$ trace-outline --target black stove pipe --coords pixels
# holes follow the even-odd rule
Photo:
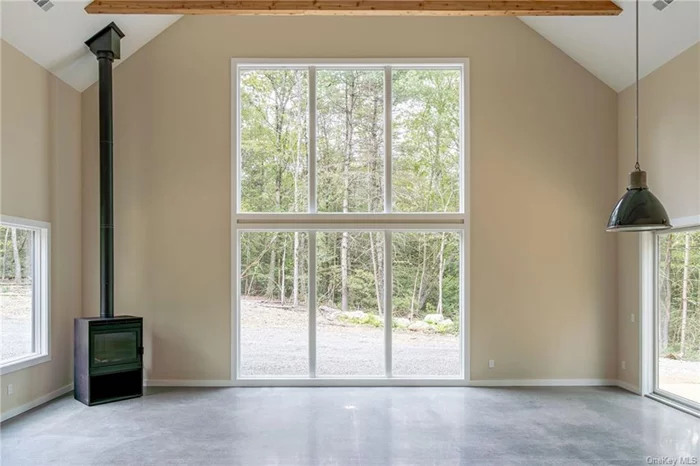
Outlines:
[[[120,41],[125,35],[114,23],[110,24],[85,43],[97,57],[98,63],[99,81],[98,85],[99,97],[100,183],[100,318],[114,318],[114,235],[113,212],[113,129],[112,68],[114,59],[120,59]]]

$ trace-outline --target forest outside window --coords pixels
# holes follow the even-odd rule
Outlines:
[[[392,60],[281,61],[232,60],[233,125],[232,202],[234,293],[234,376],[238,379],[296,379],[379,378],[464,379],[468,371],[465,354],[468,257],[467,134],[465,116],[467,60],[401,62]]]
[[[367,213],[412,212],[439,213],[464,211],[462,192],[463,116],[464,62],[457,64],[388,65],[384,64],[288,65],[234,64],[237,80],[234,91],[237,95],[237,149],[239,156],[236,210],[242,213]]]
[[[700,229],[696,228],[656,234],[656,272],[657,294],[655,319],[656,325],[656,370],[655,391],[662,395],[700,409]]]
[[[0,223],[0,339],[0,373],[7,373],[49,360],[49,300],[48,271],[49,225],[45,223],[6,216],[2,216]]]

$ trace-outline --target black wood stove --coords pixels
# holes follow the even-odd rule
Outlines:
[[[113,126],[112,103],[112,60],[120,58],[120,41],[125,34],[112,22],[85,43],[96,57],[99,65],[99,125],[100,147],[100,284],[101,290],[100,317],[74,319],[74,398],[89,406],[143,395],[143,318],[133,316],[114,316],[113,183]]]
[[[142,396],[143,392],[142,334],[143,318],[128,316],[119,316],[112,318],[81,318],[75,320],[74,398],[89,406],[129,398]]]

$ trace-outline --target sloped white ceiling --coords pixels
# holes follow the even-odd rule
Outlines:
[[[177,16],[129,15],[89,15],[83,10],[90,0],[54,0],[55,6],[46,13],[29,0],[0,0],[2,7],[0,21],[2,38],[78,90],[84,90],[97,80],[97,68],[94,58],[84,45],[84,41],[113,20],[127,34],[122,43],[122,61],[180,18]],[[567,54],[616,91],[622,90],[634,82],[634,22],[635,1],[616,1],[624,9],[623,14],[611,17],[522,17],[524,22]],[[642,76],[654,70],[700,40],[700,0],[676,0],[662,12],[657,11],[648,0],[640,0],[641,34],[641,50],[640,59]]]
[[[635,82],[635,1],[615,1],[624,9],[620,16],[602,17],[521,17],[524,22],[616,91],[621,91]],[[663,11],[656,10],[649,0],[640,0],[640,72],[642,77],[656,69],[700,40],[700,0],[676,0]]]
[[[55,6],[46,13],[30,0],[1,0],[2,4],[2,38],[26,55],[79,91],[83,91],[97,80],[97,69],[96,60],[84,44],[85,40],[113,21],[118,25],[125,35],[121,45],[121,60],[115,62],[116,66],[180,18],[179,16],[133,15],[89,15],[83,10],[90,0],[52,0]]]

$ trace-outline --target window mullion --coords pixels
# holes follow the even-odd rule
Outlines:
[[[316,188],[316,180],[317,176],[316,169],[316,134],[317,112],[317,104],[316,67],[312,66],[309,69],[309,90],[308,94],[309,102],[309,123],[308,146],[308,163],[309,185],[309,213],[317,213]]]
[[[317,322],[316,304],[317,300],[316,283],[316,231],[309,231],[309,245],[308,286],[308,307],[309,317],[308,321],[309,329],[308,337],[309,363],[309,378],[316,378],[316,360],[317,352],[316,347],[317,327],[316,320]]]
[[[42,315],[41,311],[42,307],[42,298],[39,278],[43,272],[43,264],[40,263],[42,255],[41,252],[41,243],[37,240],[40,234],[35,230],[29,230],[32,242],[30,262],[31,266],[32,294],[32,302],[31,306],[32,312],[32,319],[31,352],[38,353],[42,351],[41,344],[43,337],[41,333],[42,325]]]
[[[317,176],[316,163],[317,156],[316,149],[317,136],[316,132],[317,116],[317,102],[316,67],[310,65],[309,70],[309,123],[308,146],[309,194],[309,213],[317,213],[316,186],[316,180]],[[317,335],[316,288],[316,231],[309,231],[309,246],[308,287],[309,295],[308,299],[309,325],[308,341],[309,345],[309,378],[316,378]]]
[[[392,310],[393,306],[392,301],[393,286],[392,265],[392,233],[388,230],[384,230],[384,255],[383,259],[384,263],[384,319],[385,341],[385,376],[391,379],[392,375],[393,352],[392,347]]]
[[[392,70],[391,66],[385,66],[384,89],[384,137],[385,147],[384,154],[385,158],[384,167],[384,213],[392,213]]]

